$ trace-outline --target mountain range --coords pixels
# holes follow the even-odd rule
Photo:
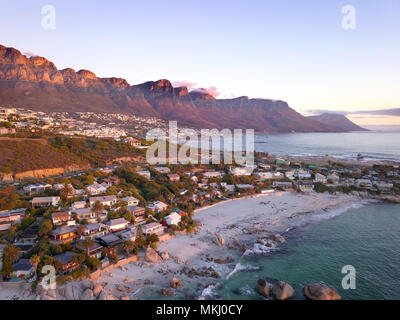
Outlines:
[[[179,125],[200,128],[233,128],[242,129],[251,128],[258,132],[276,133],[285,132],[342,132],[351,130],[356,127],[348,126],[347,120],[342,126],[340,121],[331,121],[324,118],[305,117],[294,110],[285,101],[264,99],[251,99],[245,96],[232,99],[217,99],[207,93],[196,91],[191,91],[186,87],[174,87],[169,80],[150,81],[137,85],[130,85],[125,79],[117,78],[100,78],[88,70],[76,71],[70,68],[60,70],[51,62],[45,58],[37,56],[27,57],[18,50],[0,45],[0,105],[11,105],[15,107],[25,107],[33,110],[49,112],[58,111],[75,112],[120,113],[135,114],[143,116],[152,116],[168,120],[177,120]]]

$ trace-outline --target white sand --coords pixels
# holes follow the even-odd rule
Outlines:
[[[126,265],[123,269],[117,267],[109,273],[104,273],[98,282],[105,285],[105,291],[118,298],[127,294],[131,299],[142,298],[154,298],[158,288],[170,288],[171,279],[175,273],[182,282],[184,287],[177,289],[172,289],[175,298],[198,298],[203,291],[212,291],[204,288],[209,284],[221,281],[210,276],[206,277],[195,275],[190,278],[187,271],[194,267],[197,271],[212,267],[224,280],[234,271],[244,267],[237,263],[243,255],[243,248],[233,247],[236,239],[250,249],[257,249],[261,246],[255,242],[260,239],[264,239],[271,235],[284,232],[289,228],[331,217],[354,207],[360,206],[362,202],[358,197],[341,194],[335,195],[313,193],[308,195],[288,192],[278,192],[270,194],[251,197],[225,201],[210,207],[199,209],[193,215],[199,226],[195,234],[177,236],[172,240],[159,244],[158,252],[169,252],[170,258],[157,265],[146,262],[140,257],[139,262]],[[20,294],[11,290],[1,290],[0,299],[11,299]],[[215,233],[221,234],[225,241],[225,245],[221,247],[214,242]],[[233,257],[233,261],[225,264],[219,264],[207,258],[220,259],[225,259],[229,256]],[[181,260],[177,262],[176,256]]]
[[[198,271],[203,267],[212,267],[220,274],[221,278],[226,278],[235,267],[238,260],[243,254],[243,250],[231,248],[235,238],[250,249],[257,240],[273,234],[282,233],[289,228],[297,226],[314,221],[331,217],[354,207],[360,206],[361,200],[357,197],[342,194],[334,195],[313,193],[309,195],[287,192],[277,192],[272,194],[255,196],[249,198],[225,201],[213,206],[197,210],[194,214],[194,219],[198,222],[199,228],[195,234],[178,236],[172,240],[159,244],[158,252],[168,252],[170,256],[168,260],[156,265],[146,263],[128,264],[126,272],[119,269],[111,270],[112,276],[103,276],[99,282],[108,284],[106,288],[111,288],[118,284],[122,284],[129,287],[131,292],[131,298],[136,298],[136,292],[144,293],[149,292],[148,296],[152,296],[157,288],[168,288],[174,272],[183,283],[185,289],[174,290],[176,297],[192,297],[194,287],[199,286],[200,293],[205,284],[217,281],[213,278],[196,277],[190,278],[181,272],[185,264],[190,268],[195,267]],[[234,262],[225,264],[218,264],[213,261],[206,261],[207,257],[226,259],[228,255],[234,257]],[[225,247],[218,246],[213,240],[216,232],[225,239]],[[173,257],[179,257],[182,261],[179,265]],[[151,284],[143,285],[146,279],[151,281]]]

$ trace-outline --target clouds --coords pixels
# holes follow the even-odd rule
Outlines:
[[[28,57],[37,57],[38,55],[34,53],[27,51],[28,52],[24,52],[23,54]]]
[[[214,97],[214,98],[220,95],[220,93],[217,87],[213,86],[211,86],[207,88],[199,88],[195,85],[197,84],[189,81],[183,80],[181,81],[176,81],[172,83],[173,87],[187,87],[189,91],[199,92],[203,93],[208,94]]]

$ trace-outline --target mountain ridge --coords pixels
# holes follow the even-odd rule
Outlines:
[[[357,125],[348,119],[345,115],[329,113],[324,113],[319,115],[313,116],[309,116],[308,118],[318,121],[322,123],[333,125],[336,127],[339,127],[347,131],[369,131],[369,130]]]
[[[345,132],[342,128],[305,117],[290,108],[286,102],[279,100],[257,99],[251,99],[247,97],[240,97],[232,99],[217,99],[207,93],[198,91],[191,91],[186,87],[180,87],[174,88],[169,80],[163,79],[156,81],[149,81],[141,84],[131,85],[123,78],[99,78],[91,71],[83,69],[78,71],[69,68],[58,70],[54,63],[43,57],[35,56],[29,58],[16,49],[0,46],[0,104],[7,104],[17,106],[24,106],[34,110],[50,112],[55,111],[87,111],[103,113],[126,113],[157,117],[167,120],[177,120],[180,125],[202,128],[234,128],[241,129],[252,128],[257,132],[277,133],[282,132]]]

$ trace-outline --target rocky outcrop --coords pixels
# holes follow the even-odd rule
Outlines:
[[[266,298],[270,298],[270,284],[264,279],[259,279],[257,282],[257,291]]]
[[[287,283],[282,281],[277,281],[273,286],[272,288],[272,292],[274,296],[277,300],[283,300],[288,299],[294,296],[295,294],[295,290]]]
[[[215,243],[219,246],[224,246],[225,242],[225,241],[221,234],[215,233],[215,235],[213,236],[215,236],[213,240],[214,240]]]
[[[162,260],[158,253],[153,249],[149,247],[146,250],[146,252],[145,257],[147,261],[154,263],[158,263],[162,262]]]
[[[182,287],[183,285],[181,281],[174,275],[171,282],[171,287],[176,289],[177,288]]]
[[[169,255],[168,252],[161,252],[160,255],[163,260],[168,260],[169,259]]]
[[[305,285],[304,292],[305,296],[310,299],[313,300],[340,300],[341,296],[336,292],[336,290],[324,284],[311,284],[306,286]]]

